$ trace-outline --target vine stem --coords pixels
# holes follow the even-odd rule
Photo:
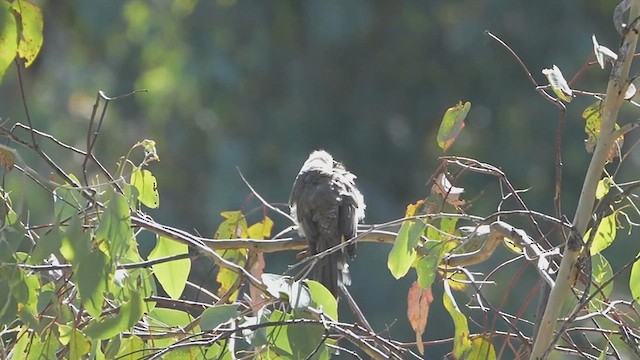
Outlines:
[[[545,359],[554,345],[553,340],[558,318],[564,301],[576,280],[578,272],[578,263],[583,243],[582,238],[587,229],[595,201],[595,191],[605,166],[609,152],[616,140],[615,125],[619,111],[624,99],[624,94],[629,84],[629,71],[638,40],[638,34],[640,7],[640,0],[634,0],[629,13],[630,25],[625,33],[624,38],[619,50],[618,58],[612,69],[607,88],[607,93],[602,106],[602,121],[600,135],[589,166],[587,171],[574,217],[572,233],[568,237],[557,277],[555,286],[552,288],[532,351],[531,359],[540,360]]]

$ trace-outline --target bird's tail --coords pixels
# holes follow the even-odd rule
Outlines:
[[[340,287],[343,285],[347,286],[351,285],[351,279],[349,271],[349,267],[345,254],[341,251],[337,251],[319,259],[319,260],[316,266],[315,273],[315,279],[322,284],[337,298],[340,296]]]

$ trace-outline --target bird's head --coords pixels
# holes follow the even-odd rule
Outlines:
[[[330,173],[336,163],[333,158],[330,154],[323,150],[316,150],[310,154],[308,158],[305,162],[302,167],[301,172],[312,170],[317,170]]]

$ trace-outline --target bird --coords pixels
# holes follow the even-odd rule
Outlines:
[[[308,252],[312,255],[318,254],[356,236],[358,223],[364,219],[366,207],[363,196],[355,184],[356,176],[347,170],[342,163],[336,162],[330,154],[323,150],[317,150],[312,152],[302,166],[294,182],[289,201],[291,215],[298,228],[298,233],[308,241]],[[327,255],[319,257],[311,274],[312,279],[318,281],[328,289],[336,299],[340,297],[339,289],[343,285],[352,285],[347,260],[353,259],[356,254],[356,243],[352,242],[346,246]]]

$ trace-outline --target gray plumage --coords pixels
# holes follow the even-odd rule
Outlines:
[[[343,165],[333,160],[332,156],[323,150],[312,152],[303,165],[295,180],[289,202],[291,213],[298,226],[298,232],[308,240],[310,254],[318,254],[356,236],[357,225],[364,217],[365,206],[363,196],[356,187],[355,182],[356,176],[345,169]],[[351,285],[347,261],[347,254],[350,260],[355,256],[356,247],[354,243],[319,259],[311,276],[330,290],[334,296],[338,297],[340,284]]]

